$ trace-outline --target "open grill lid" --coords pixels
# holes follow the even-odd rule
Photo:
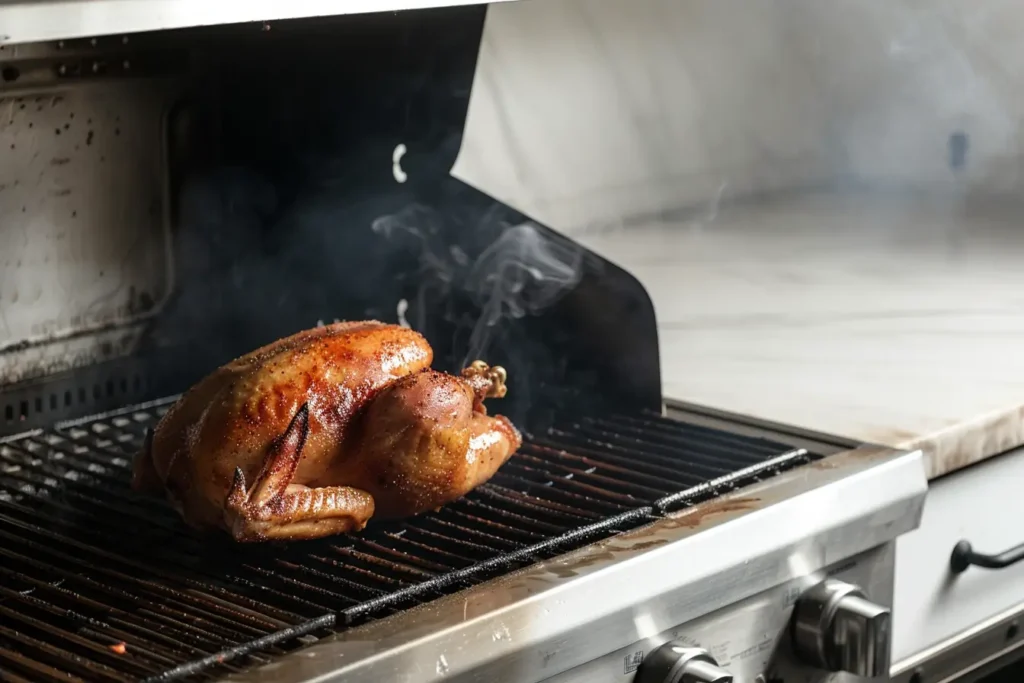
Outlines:
[[[178,151],[175,185],[182,188],[176,250],[178,292],[170,310],[153,330],[153,343],[161,347],[188,347],[188,369],[204,369],[270,340],[323,321],[370,318],[393,322],[403,319],[426,335],[435,350],[438,367],[452,371],[479,357],[509,369],[510,392],[499,408],[515,421],[542,419],[543,406],[600,407],[607,403],[660,411],[661,399],[656,323],[652,304],[641,283],[617,266],[449,175],[460,146],[486,8],[481,6],[368,17],[361,21],[322,21],[315,26],[278,24],[270,32],[205,42],[191,97],[179,112],[182,133],[170,146]],[[197,365],[197,351],[207,358]]]

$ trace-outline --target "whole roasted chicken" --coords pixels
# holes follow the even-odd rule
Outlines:
[[[437,508],[462,496],[489,479],[521,445],[521,435],[506,417],[487,415],[484,398],[505,396],[505,370],[477,361],[457,376],[431,370],[432,350],[420,333],[380,322],[344,322],[304,331],[259,349],[216,370],[185,393],[147,436],[144,448],[135,460],[133,486],[139,491],[165,492],[188,524],[198,528],[226,528],[237,541],[314,538],[362,529],[371,517],[400,518]]]

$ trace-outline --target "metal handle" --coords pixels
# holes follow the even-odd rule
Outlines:
[[[990,555],[975,552],[968,541],[962,540],[955,545],[950,558],[950,568],[952,572],[958,574],[964,572],[972,565],[986,569],[1003,569],[1024,559],[1024,543],[998,554]]]

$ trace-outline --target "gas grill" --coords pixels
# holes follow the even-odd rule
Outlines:
[[[123,130],[145,130],[126,106],[156,90],[164,135],[122,143],[163,148],[161,173],[122,178],[153,202],[136,244],[105,261],[81,264],[76,276],[147,282],[151,291],[104,290],[85,310],[37,324],[30,335],[0,342],[0,347],[0,627],[0,680],[497,681],[811,681],[887,675],[894,539],[918,523],[926,485],[917,454],[900,453],[662,400],[654,309],[641,284],[614,264],[448,175],[458,149],[485,9],[465,7],[407,14],[173,32],[54,45],[35,44],[0,55],[7,77],[0,98],[20,114],[0,130],[2,141],[58,153],[31,131],[34,115],[87,121],[67,149],[55,174],[103,134],[110,154]],[[190,532],[164,503],[129,491],[130,460],[175,395],[221,362],[276,337],[334,318],[398,320],[425,332],[441,368],[452,370],[476,355],[509,368],[510,392],[499,408],[524,430],[524,445],[490,482],[442,510],[402,522],[374,523],[363,533],[303,543],[242,546]],[[56,220],[102,241],[125,190],[117,183]],[[1,232],[28,225],[38,186],[13,182],[0,199]],[[170,267],[165,284],[131,266],[131,255],[161,248]],[[34,167],[28,152],[2,171],[13,179]],[[127,301],[106,317],[90,315],[121,295]],[[120,63],[118,74],[79,66]],[[126,76],[126,63],[151,66]]]

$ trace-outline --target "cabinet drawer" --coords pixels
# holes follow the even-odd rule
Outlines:
[[[1024,447],[983,462],[944,478],[931,482],[920,528],[897,540],[893,625],[893,663],[898,662],[956,634],[1024,600],[1024,561],[999,570],[988,570],[972,567],[960,574],[953,574],[949,568],[950,554],[959,540],[968,540],[977,552],[995,554],[1024,543]]]

